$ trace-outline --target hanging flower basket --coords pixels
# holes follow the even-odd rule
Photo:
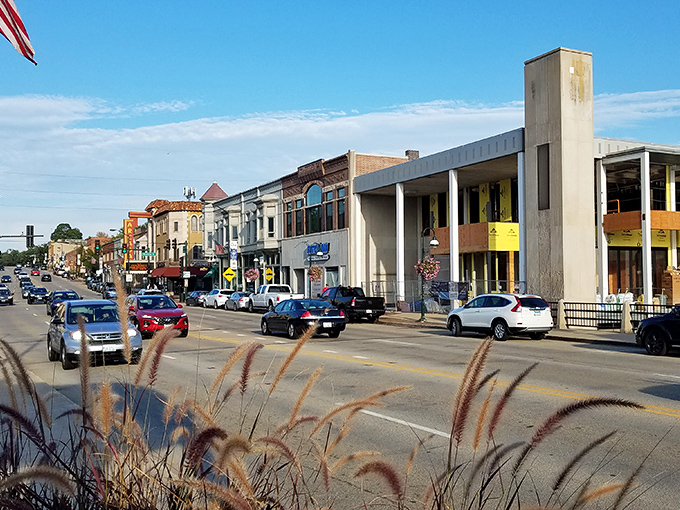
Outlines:
[[[430,280],[434,279],[437,275],[440,269],[440,262],[433,257],[431,255],[430,257],[418,262],[414,267],[417,274],[425,280]]]
[[[244,274],[245,277],[248,282],[251,282],[256,280],[259,278],[260,274],[258,269],[254,269],[250,268],[252,269],[247,269]]]
[[[322,277],[323,271],[322,273],[322,268],[317,266],[313,266],[309,268],[308,272],[309,280],[312,281],[317,281],[321,279]]]

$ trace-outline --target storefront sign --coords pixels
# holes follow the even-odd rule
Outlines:
[[[148,262],[134,261],[128,261],[126,265],[126,269],[129,273],[138,274],[146,274],[150,268]]]
[[[306,246],[305,252],[305,260],[313,262],[326,261],[330,259],[330,243],[318,243]]]

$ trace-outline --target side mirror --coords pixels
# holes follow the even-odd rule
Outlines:
[[[183,308],[183,305],[180,303],[178,303],[177,306],[179,308]]]
[[[58,316],[54,315],[56,316],[53,316],[51,322],[58,325],[63,323],[62,319]]]
[[[128,309],[130,313],[131,312],[134,313],[135,312],[135,308],[134,306],[130,306]]]

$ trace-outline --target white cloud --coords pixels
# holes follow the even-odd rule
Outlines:
[[[497,105],[470,104],[459,101],[441,101],[393,106],[370,112],[321,110],[254,113],[238,117],[217,117],[133,128],[113,129],[86,126],[96,124],[98,119],[137,116],[136,121],[159,112],[178,112],[188,110],[193,103],[175,101],[123,107],[102,100],[41,96],[0,97],[0,183],[0,214],[3,219],[2,233],[19,233],[27,223],[36,225],[36,233],[50,234],[58,223],[67,222],[89,235],[120,226],[128,210],[142,210],[154,198],[181,199],[182,186],[194,186],[200,196],[215,179],[230,195],[295,171],[298,166],[317,159],[334,157],[351,149],[364,153],[403,155],[406,149],[417,149],[423,156],[519,127],[524,124],[523,104],[519,102]],[[601,95],[594,98],[597,131],[680,115],[680,90],[617,95]]]

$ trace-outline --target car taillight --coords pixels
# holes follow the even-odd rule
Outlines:
[[[309,311],[305,311],[301,316],[301,318],[311,318],[312,316],[310,312]]]
[[[345,317],[345,314],[343,310],[340,310],[339,313],[341,317]]]
[[[356,298],[352,298],[352,302],[351,300],[350,306],[355,307],[356,305]]]
[[[521,303],[519,299],[520,298],[515,297],[516,301],[517,300],[516,304],[511,310],[511,312],[521,312]]]

